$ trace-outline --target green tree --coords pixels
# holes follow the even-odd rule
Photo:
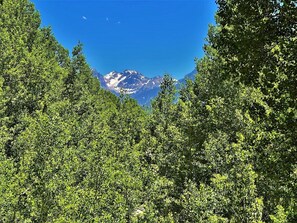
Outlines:
[[[292,16],[289,23],[289,18],[296,9],[296,1],[248,1],[234,0],[228,1],[223,0],[218,1],[217,26],[210,26],[208,38],[209,44],[205,46],[206,56],[198,62],[198,75],[192,87],[191,83],[182,98],[181,107],[185,113],[190,115],[190,120],[184,130],[189,136],[189,144],[193,146],[196,159],[194,179],[198,185],[202,183],[209,185],[214,174],[226,175],[235,186],[230,194],[225,197],[229,199],[236,197],[230,204],[226,206],[226,211],[232,216],[236,221],[247,222],[253,214],[252,207],[257,205],[257,201],[263,197],[263,220],[269,221],[269,216],[278,204],[284,205],[286,209],[291,210],[288,220],[294,222],[296,210],[295,203],[296,195],[292,186],[295,164],[296,147],[292,135],[296,131],[294,114],[296,110],[296,91],[294,87],[295,83],[296,70],[288,64],[294,64],[292,54],[297,50],[293,46],[296,42],[293,36],[296,35],[295,23],[296,17]],[[244,202],[248,205],[243,210],[232,205],[241,207]],[[245,174],[237,174],[241,169]],[[250,202],[246,203],[246,197],[250,198]]]

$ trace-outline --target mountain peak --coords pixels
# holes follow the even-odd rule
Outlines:
[[[144,105],[149,103],[151,99],[155,97],[158,93],[163,78],[162,76],[158,76],[150,78],[145,76],[141,73],[135,70],[127,69],[121,72],[116,71],[112,71],[106,74],[107,75],[102,75],[93,68],[93,73],[100,81],[102,87],[115,93],[115,94],[119,94],[123,92],[132,96],[131,97],[137,100],[140,104]],[[190,79],[194,79],[194,74],[198,72],[194,71],[187,75],[186,76]],[[177,86],[186,81],[182,79],[178,81],[175,79]]]
[[[127,69],[122,72],[113,71],[103,76],[104,80],[104,81],[108,89],[109,89],[116,93],[124,92],[127,94],[133,94],[137,93],[140,89],[146,85],[149,85],[151,89],[152,88],[157,87],[160,85],[161,81],[150,81],[154,79],[155,78],[150,78],[146,77],[142,74],[139,71]]]
[[[142,75],[141,73],[135,70],[131,70],[127,69],[123,71],[124,74],[128,74],[135,75],[139,74]]]
[[[103,76],[106,78],[110,78],[119,73],[116,71],[112,71],[107,74]]]

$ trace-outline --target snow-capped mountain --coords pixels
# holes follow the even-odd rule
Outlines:
[[[113,71],[105,75],[101,74],[95,70],[93,70],[93,75],[99,79],[102,87],[106,89],[111,91],[117,95],[121,93],[128,94],[133,98],[138,101],[139,104],[144,105],[149,105],[150,101],[157,96],[160,89],[160,85],[163,78],[160,76],[149,78],[145,76],[139,72],[134,70],[125,70],[122,72]],[[192,80],[196,72],[191,72],[191,73],[184,76]],[[182,79],[176,82],[178,86],[186,80]]]
[[[133,70],[126,70],[122,72],[120,72],[112,71],[104,76],[104,81],[109,89],[117,93],[123,92],[123,93],[132,95],[133,94],[137,93],[140,89],[146,86],[146,87],[153,88],[160,85],[162,78],[158,77],[154,78],[149,78],[138,72]]]

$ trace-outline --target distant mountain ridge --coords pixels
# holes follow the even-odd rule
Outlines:
[[[158,76],[151,78],[145,76],[141,73],[137,71],[133,70],[128,70],[128,69],[121,72],[113,71],[105,75],[100,74],[97,70],[93,70],[93,75],[98,78],[101,83],[102,87],[118,95],[121,93],[128,94],[133,98],[138,101],[139,105],[149,105],[150,101],[157,96],[160,89],[160,85],[164,77]],[[186,75],[183,79],[177,80],[176,79],[176,83],[178,87],[185,83],[185,79],[194,79],[195,75],[198,72],[195,70],[190,73]]]

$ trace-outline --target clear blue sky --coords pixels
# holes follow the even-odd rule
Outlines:
[[[105,74],[113,70],[122,71],[125,69],[134,69],[141,72],[145,75],[150,77],[169,73],[175,77],[179,78],[192,71],[195,66],[194,61],[195,57],[201,58],[203,55],[203,46],[206,37],[209,24],[214,24],[214,16],[216,9],[215,0],[99,0],[32,0],[38,11],[40,11],[42,19],[42,26],[51,26],[54,33],[59,42],[65,47],[70,50],[80,41],[84,44],[84,52],[91,67],[97,69],[100,73]]]

